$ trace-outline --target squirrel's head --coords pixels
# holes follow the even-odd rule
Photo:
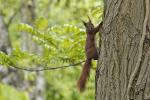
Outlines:
[[[89,33],[93,31],[94,27],[94,26],[90,18],[88,16],[89,21],[88,22],[82,21],[86,29],[86,32]]]

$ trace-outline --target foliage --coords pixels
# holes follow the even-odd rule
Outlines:
[[[27,92],[20,91],[16,91],[14,88],[4,84],[0,83],[0,100],[29,100],[29,98]]]
[[[103,11],[103,6],[101,1],[99,0],[94,1],[92,0],[37,0],[36,14],[37,16],[36,20],[30,24],[22,23],[20,16],[17,14],[9,28],[10,35],[13,47],[13,49],[10,55],[7,55],[1,52],[0,53],[0,64],[8,67],[11,66],[15,66],[23,68],[37,68],[37,65],[43,67],[41,68],[52,66],[60,66],[72,64],[85,60],[84,50],[84,46],[86,33],[82,26],[81,19],[86,20],[87,15],[92,16],[92,20],[97,24],[102,19],[101,15]],[[91,70],[91,75],[87,84],[87,89],[82,95],[78,92],[76,84],[80,72],[82,68],[81,69],[81,65],[74,67],[72,66],[71,68],[52,71],[45,71],[44,76],[46,84],[45,96],[46,100],[94,100],[94,80],[95,70]],[[30,34],[31,39],[43,49],[43,54],[34,53],[29,51],[23,51],[21,48],[21,43],[26,41],[21,41],[21,33]],[[6,23],[12,14],[9,12],[15,12],[19,8],[20,2],[19,0],[9,0],[4,3],[5,5],[0,4],[0,10],[2,7],[2,11],[5,17],[4,16]],[[27,95],[23,93],[16,93],[15,96],[20,97],[19,95],[25,95],[24,98],[26,98]],[[12,91],[11,87],[9,85],[8,91]],[[7,86],[2,85],[0,87],[7,88]],[[6,94],[1,93],[0,97],[4,97],[2,96]],[[28,0],[26,3],[30,3],[32,1]],[[5,0],[0,0],[2,3]],[[4,100],[10,100],[8,99],[1,99]],[[19,99],[22,100],[26,100],[28,99]],[[6,91],[1,91],[4,92]]]

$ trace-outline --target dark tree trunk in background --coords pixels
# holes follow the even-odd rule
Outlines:
[[[2,51],[6,53],[6,54],[10,53],[11,49],[11,45],[9,36],[8,32],[8,28],[5,23],[2,15],[0,13],[0,51]]]
[[[11,50],[11,45],[8,32],[8,26],[7,28],[5,21],[4,23],[4,19],[2,15],[0,13],[0,51],[6,53],[6,54],[10,54]],[[11,78],[6,74],[8,74],[10,69],[9,70],[2,65],[0,65],[0,71],[1,75],[0,80],[4,83],[10,83],[11,82]]]
[[[20,73],[16,70],[12,68],[11,69],[8,65],[8,68],[3,66],[4,65],[0,65],[0,71],[1,75],[0,79],[3,83],[15,86],[15,87],[17,86],[24,85],[20,82],[19,81],[23,78],[19,76],[21,76],[21,73]],[[0,13],[0,51],[1,51],[9,55],[11,53],[12,45],[11,47],[11,42],[9,36],[8,28],[9,28],[6,24],[4,20],[4,18]]]
[[[21,19],[23,23],[26,23],[32,26],[36,18],[36,11],[35,13],[36,7],[36,0],[22,0],[21,3],[22,7],[21,12],[20,11],[21,17],[23,19]],[[45,83],[45,82],[43,74],[44,76],[44,73],[42,72],[37,72],[36,75],[36,81],[35,79],[34,84],[33,88],[34,87],[32,91],[29,95],[30,95],[30,99],[33,100],[44,100]],[[32,38],[30,34],[28,33],[23,32],[21,33],[22,37],[22,48],[25,52],[26,51],[39,55],[42,55],[42,50],[43,52],[42,48],[32,41]],[[38,67],[43,67],[41,66],[35,65],[38,69]],[[33,82],[30,83],[33,84]],[[29,1],[31,2],[26,2]],[[31,86],[30,84],[29,86]]]
[[[134,71],[138,59],[139,53],[139,45],[142,35],[143,26],[145,15],[145,8],[146,10],[145,0],[104,0],[104,12],[103,25],[104,31],[101,35],[101,54],[99,58],[97,71],[96,76],[96,100],[150,100],[150,37],[148,36],[150,33],[150,16],[149,16],[147,28],[147,34],[143,44],[142,59],[140,63],[140,66],[132,82],[130,90],[129,87],[129,82]],[[130,91],[127,90],[129,89]]]

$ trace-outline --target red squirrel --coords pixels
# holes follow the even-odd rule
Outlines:
[[[100,31],[101,25],[102,27],[102,22],[96,27],[94,29],[94,24],[93,26],[92,22],[88,16],[89,21],[87,22],[82,21],[86,29],[86,35],[87,33],[86,42],[85,48],[86,56],[86,60],[84,64],[83,69],[81,73],[80,77],[77,83],[78,89],[79,87],[80,92],[84,91],[87,79],[90,73],[90,69],[92,65],[92,59],[97,60],[98,58],[98,54],[99,56],[97,49],[95,41],[95,36],[98,31]]]

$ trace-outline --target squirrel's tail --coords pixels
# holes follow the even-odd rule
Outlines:
[[[88,77],[90,72],[91,62],[92,62],[91,59],[87,59],[85,62],[84,66],[79,79],[77,83],[78,89],[79,87],[80,92],[84,91],[86,83]]]

